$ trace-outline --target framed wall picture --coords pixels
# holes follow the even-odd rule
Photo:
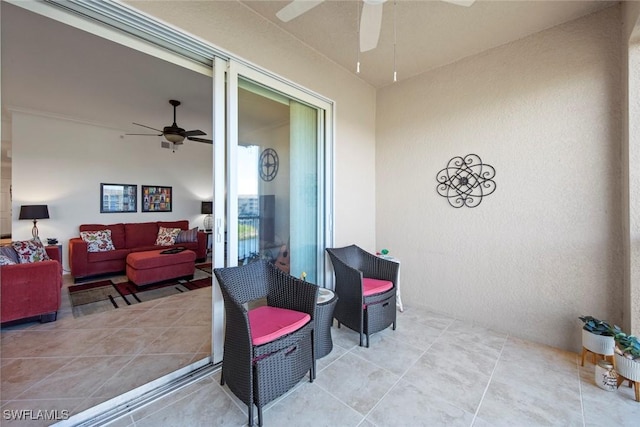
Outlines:
[[[133,212],[137,212],[137,185],[122,184],[100,183],[100,213],[112,213]]]
[[[142,185],[142,212],[172,212],[172,187],[162,186],[154,186]]]

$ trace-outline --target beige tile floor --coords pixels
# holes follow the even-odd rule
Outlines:
[[[512,337],[420,308],[408,306],[398,317],[398,329],[384,331],[373,336],[370,349],[359,347],[357,334],[344,328],[333,328],[334,351],[318,361],[318,376],[312,384],[303,379],[291,392],[265,407],[264,418],[266,426],[567,426],[640,426],[640,403],[633,401],[633,391],[625,386],[614,392],[603,391],[594,384],[594,367],[590,362],[580,367],[578,355]],[[177,296],[194,309],[179,313],[168,297],[149,307],[140,306],[119,310],[116,317],[106,313],[86,317],[87,322],[62,319],[55,323],[2,333],[2,410],[22,408],[80,411],[115,395],[121,387],[133,387],[205,354],[209,344],[205,313],[210,305],[210,288]],[[218,372],[112,422],[110,426],[241,426],[246,424],[246,407],[220,384]],[[9,422],[2,420],[1,425],[47,425],[41,422]]]
[[[211,288],[200,289],[115,310],[74,318],[71,309],[67,288],[72,282],[70,276],[64,276],[62,304],[57,321],[43,324],[33,322],[2,328],[0,335],[0,426],[41,426],[50,424],[43,420],[20,421],[10,420],[9,411],[32,410],[67,412],[71,415],[75,414],[197,361],[209,356],[211,347]],[[209,276],[196,269],[195,279]]]

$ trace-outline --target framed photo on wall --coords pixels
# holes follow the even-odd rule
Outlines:
[[[172,187],[162,186],[155,186],[141,185],[142,193],[142,212],[172,212]]]
[[[101,183],[100,186],[100,213],[112,213],[133,212],[137,212],[137,185]]]

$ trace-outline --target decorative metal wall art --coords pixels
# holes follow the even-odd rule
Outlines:
[[[271,148],[267,148],[261,153],[260,158],[260,177],[265,181],[272,181],[276,177],[279,167],[279,158],[277,152]]]
[[[491,165],[483,164],[481,158],[475,154],[468,154],[464,158],[459,156],[453,158],[448,162],[447,167],[439,171],[437,175],[437,179],[438,183],[437,190],[440,195],[447,198],[450,205],[455,208],[459,208],[465,206],[472,208],[478,206],[481,202],[483,197],[492,194],[496,188],[496,183],[492,180],[495,176],[495,170]]]

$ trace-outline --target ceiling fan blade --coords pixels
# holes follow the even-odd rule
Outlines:
[[[136,125],[150,129],[154,130],[158,132],[161,132],[161,135],[163,131],[158,129],[154,128],[141,124],[133,122],[134,125]]]
[[[278,11],[276,15],[280,20],[284,22],[288,22],[293,19],[303,14],[322,3],[325,0],[293,0],[293,1]]]
[[[200,130],[191,130],[189,131],[185,131],[184,134],[185,137],[195,136],[202,135],[206,135],[206,133]]]
[[[187,137],[188,140],[200,142],[212,144],[213,142],[212,140],[208,139],[199,138],[193,137]]]
[[[380,34],[382,19],[383,5],[384,1],[376,2],[364,1],[361,15],[360,28],[360,51],[365,52],[376,48],[377,46]]]
[[[129,135],[146,136],[160,136],[164,135],[162,133],[158,134],[138,134],[132,133],[128,133],[124,135]]]
[[[442,0],[442,1],[456,5],[461,6],[469,7],[477,0]]]

